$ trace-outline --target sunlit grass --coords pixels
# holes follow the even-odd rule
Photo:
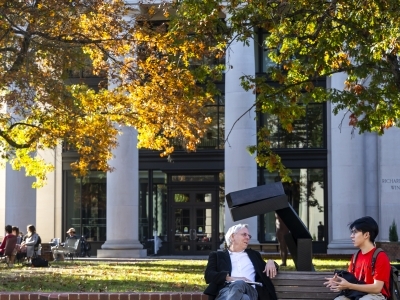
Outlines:
[[[0,292],[18,291],[69,292],[156,292],[170,291],[174,292],[203,291],[206,286],[203,276],[207,260],[156,260],[154,261],[126,262],[97,262],[79,261],[54,263],[48,268],[34,268],[17,265],[10,269],[4,265],[0,265]],[[315,259],[313,262],[317,271],[330,271],[347,268],[348,260],[327,260]],[[280,270],[295,270],[293,260],[288,260],[288,266]]]

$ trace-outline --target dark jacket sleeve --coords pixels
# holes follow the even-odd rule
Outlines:
[[[208,285],[203,294],[209,295],[209,300],[213,300],[217,296],[219,292],[225,285],[226,277],[229,273],[230,276],[230,259],[227,261],[225,252],[219,252],[215,251],[210,253],[209,257],[204,276],[205,280]]]
[[[256,276],[255,280],[262,282],[263,286],[262,287],[256,286],[256,289],[258,293],[258,300],[277,300],[277,297],[274,286],[270,278],[263,272],[265,268],[266,263],[263,259],[258,251],[250,250],[252,249],[247,249],[247,254],[248,252],[249,257],[253,264],[256,272]]]
[[[226,276],[230,274],[228,270],[221,270],[220,267],[221,267],[218,263],[218,255],[216,251],[212,251],[209,255],[208,261],[205,272],[204,277],[207,284],[213,282],[219,285],[225,283],[226,277]]]

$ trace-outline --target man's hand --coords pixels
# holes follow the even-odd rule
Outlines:
[[[271,278],[274,278],[277,274],[277,270],[275,264],[273,260],[268,260],[267,262],[264,270],[263,273],[266,273],[267,276]]]
[[[332,291],[337,292],[339,292],[345,289],[349,288],[349,282],[341,277],[339,277],[335,272],[335,274],[333,277],[329,278],[325,278],[327,281],[323,284],[327,287]]]

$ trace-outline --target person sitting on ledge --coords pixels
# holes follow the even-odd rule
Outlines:
[[[210,253],[204,276],[206,283],[209,284],[204,293],[208,295],[210,300],[260,300],[264,299],[277,300],[274,286],[270,279],[277,275],[278,265],[272,260],[264,261],[259,252],[251,249],[246,249],[251,238],[247,224],[237,224],[228,229],[225,238],[227,248],[223,251],[214,251]]]
[[[64,253],[66,249],[65,247],[65,243],[61,243],[60,245],[52,246],[51,249],[53,255],[54,261],[64,260]],[[78,238],[75,233],[76,233],[75,229],[74,228],[70,228],[66,233],[68,234],[68,237],[67,237],[65,242],[72,239],[78,239]]]
[[[340,293],[334,300],[347,300],[356,298],[360,300],[382,300],[389,299],[390,293],[389,285],[390,273],[390,262],[386,253],[382,252],[378,253],[373,270],[371,265],[373,255],[376,249],[375,243],[375,239],[379,232],[378,223],[371,217],[367,216],[358,219],[351,223],[349,227],[351,234],[350,236],[354,246],[360,250],[353,265],[353,256],[348,268],[351,278],[347,278],[339,277],[337,273],[332,278],[325,278],[328,280],[324,283],[330,290]]]

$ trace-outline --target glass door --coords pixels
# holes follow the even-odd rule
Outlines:
[[[212,250],[216,248],[216,243],[215,238],[217,235],[216,213],[214,208],[216,200],[216,195],[215,191],[175,190],[171,194],[172,206],[170,218],[171,222],[171,227],[172,254],[177,255],[184,255],[207,254]]]

